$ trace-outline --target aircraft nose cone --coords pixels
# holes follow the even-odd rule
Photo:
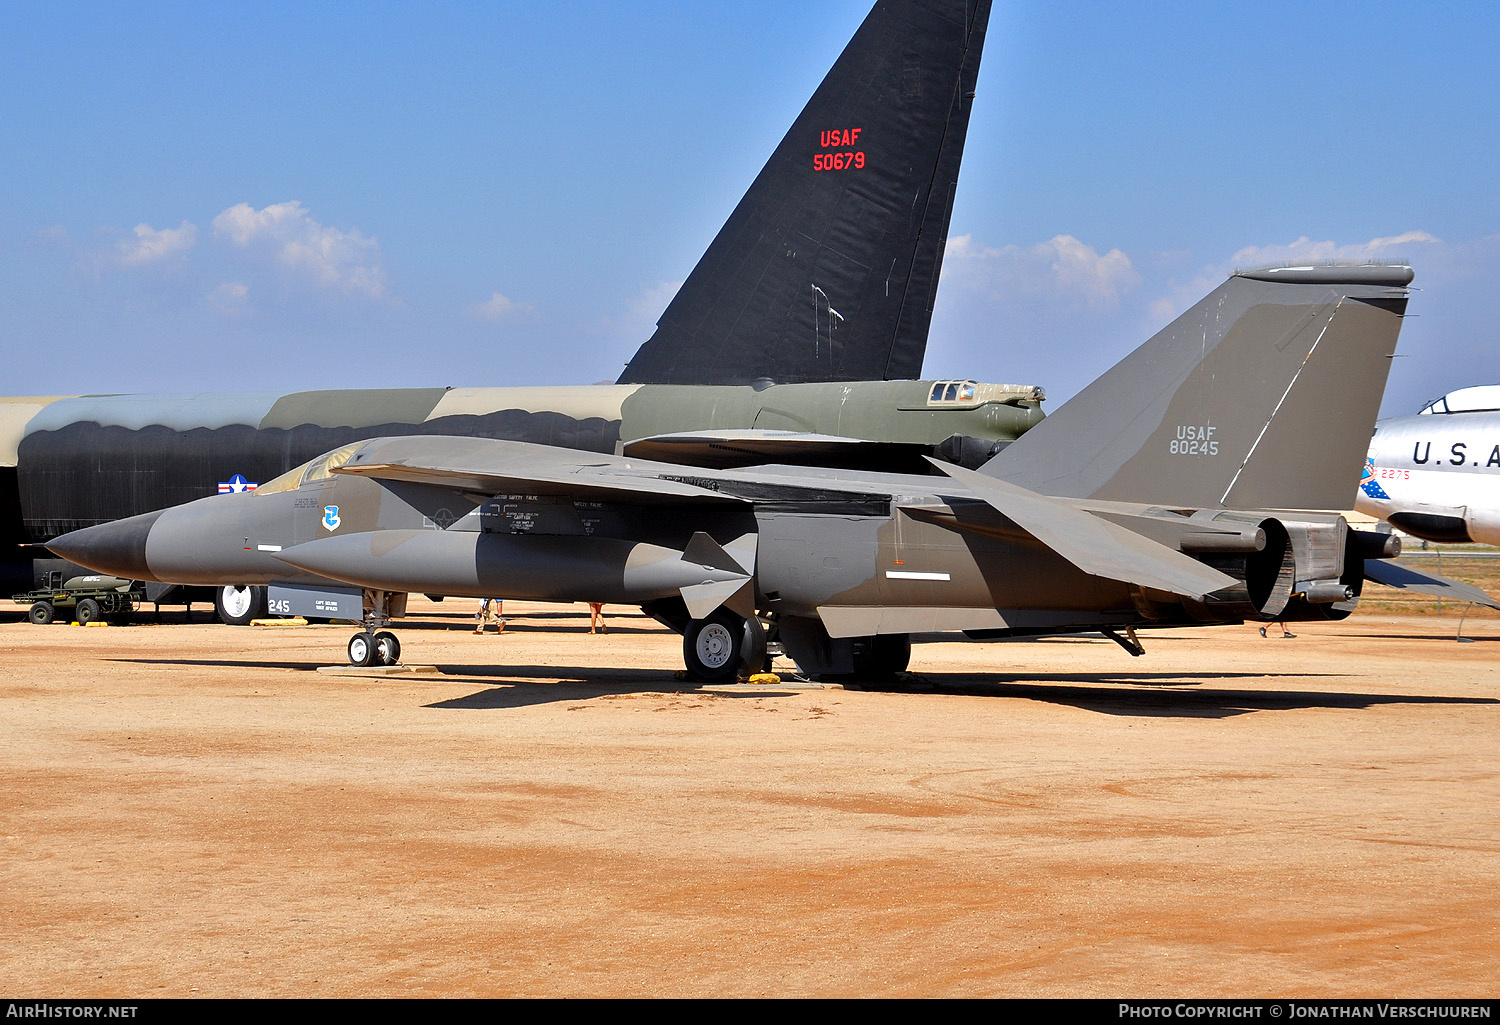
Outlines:
[[[94,571],[129,579],[153,581],[157,578],[150,571],[146,558],[146,544],[151,528],[163,512],[157,511],[67,533],[47,543],[46,547],[56,555]]]

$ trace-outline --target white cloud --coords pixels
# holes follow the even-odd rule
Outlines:
[[[1412,246],[1430,246],[1440,253],[1445,247],[1440,239],[1424,231],[1413,230],[1390,236],[1373,238],[1365,242],[1341,244],[1330,240],[1314,241],[1303,235],[1291,243],[1246,246],[1235,252],[1228,260],[1203,267],[1190,280],[1169,282],[1166,294],[1151,302],[1149,307],[1152,330],[1164,326],[1217,287],[1237,269],[1280,265],[1350,263],[1408,258]]]
[[[245,309],[248,301],[249,290],[247,285],[239,281],[223,282],[209,294],[209,301],[214,307],[225,313],[239,313]]]
[[[32,236],[34,240],[44,245],[64,250],[70,250],[74,247],[71,237],[65,226],[60,225],[53,225],[38,231]]]
[[[470,307],[470,312],[480,319],[496,322],[530,316],[535,313],[534,308],[526,304],[515,302],[497,291],[487,300]]]
[[[1299,263],[1353,262],[1401,256],[1400,247],[1426,243],[1440,243],[1439,239],[1429,233],[1417,230],[1386,237],[1377,237],[1366,242],[1341,245],[1332,241],[1314,242],[1304,235],[1291,243],[1262,246],[1249,246],[1241,249],[1230,258],[1229,266],[1234,267]]]
[[[1047,241],[1029,246],[1008,245],[995,248],[975,242],[969,234],[948,239],[944,260],[944,281],[960,288],[988,293],[992,298],[1020,296],[1033,302],[1103,309],[1116,308],[1122,296],[1141,281],[1128,256],[1116,248],[1102,254],[1072,235],[1059,235]]]
[[[629,301],[627,305],[628,316],[637,321],[644,320],[654,325],[664,312],[684,282],[680,281],[659,282],[654,286],[643,288],[638,296]]]
[[[156,262],[189,249],[195,244],[198,230],[194,224],[184,220],[178,228],[156,230],[146,223],[138,224],[134,229],[134,238],[121,239],[115,246],[120,262],[128,266],[137,266]]]
[[[651,286],[642,286],[637,295],[627,300],[623,311],[618,315],[601,319],[600,325],[606,332],[635,340],[644,340],[654,332],[656,324],[682,285],[682,281],[664,281]]]
[[[258,211],[246,203],[240,203],[221,212],[212,222],[215,234],[242,248],[267,250],[285,267],[306,275],[318,285],[363,294],[372,298],[384,298],[387,287],[378,240],[364,236],[358,229],[343,230],[326,226],[316,221],[298,200],[269,205]]]

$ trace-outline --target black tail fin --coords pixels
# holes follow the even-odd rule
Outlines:
[[[880,0],[810,100],[626,369],[619,383],[718,384],[917,378],[920,374],[991,0]]]
[[[1388,374],[1413,273],[1407,266],[1284,267],[1238,273],[981,468],[982,472],[1047,495],[1152,504],[1175,508],[1344,509],[1351,503]]]

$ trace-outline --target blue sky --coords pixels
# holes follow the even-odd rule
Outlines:
[[[572,383],[613,380],[869,8],[865,0],[714,4],[637,0],[625,4],[0,4],[0,342],[6,394]],[[1399,414],[1450,388],[1500,381],[1489,300],[1500,265],[1500,63],[1493,59],[1500,7],[1457,4],[997,3],[991,22],[925,372],[1044,385],[1055,400],[1070,395],[1239,267],[1291,259],[1407,258],[1418,276],[1384,410]]]

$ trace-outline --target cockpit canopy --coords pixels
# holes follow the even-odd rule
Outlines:
[[[289,491],[308,483],[331,478],[333,469],[345,465],[363,442],[336,449],[297,467],[260,486],[255,490],[254,494],[268,494]]]
[[[1460,389],[1449,393],[1429,403],[1420,410],[1418,414],[1444,414],[1500,411],[1500,385],[1489,385]]]

